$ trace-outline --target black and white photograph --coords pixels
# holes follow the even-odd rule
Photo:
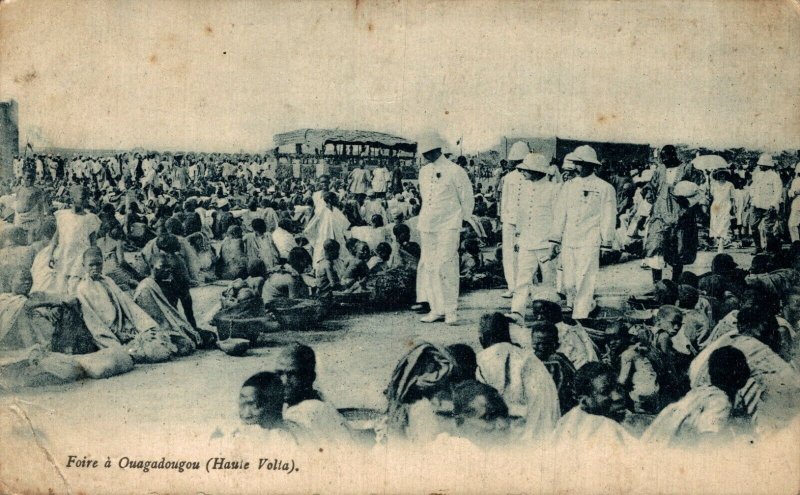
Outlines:
[[[0,0],[0,494],[387,493],[644,493],[797,494],[800,490],[800,3],[796,0],[508,0],[141,0]]]

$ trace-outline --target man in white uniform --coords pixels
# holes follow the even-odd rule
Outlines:
[[[573,307],[572,317],[576,319],[586,318],[595,307],[594,294],[601,247],[610,248],[615,231],[616,221],[616,196],[613,186],[594,175],[595,167],[600,165],[595,150],[587,145],[576,148],[572,161],[576,166],[579,176],[564,184],[554,214],[553,231],[551,235],[552,249],[553,255],[561,246],[561,258],[563,270],[563,283],[567,298],[567,304]]]
[[[517,166],[517,171],[525,177],[518,190],[517,241],[518,248],[517,270],[511,308],[512,312],[524,316],[534,276],[537,270],[541,270],[543,285],[553,287],[555,283],[555,275],[554,264],[551,259],[549,238],[552,226],[554,205],[557,201],[560,185],[549,181],[546,176],[550,169],[548,159],[542,154],[532,153],[527,155],[521,164]]]
[[[767,240],[775,236],[775,229],[778,213],[783,197],[783,184],[779,175],[774,169],[775,165],[772,156],[765,152],[759,158],[757,163],[758,169],[753,173],[750,187],[750,198],[752,209],[751,231],[756,251],[760,252],[765,245]]]
[[[446,148],[443,140],[438,136],[429,136],[419,141],[418,150],[427,164],[420,169],[419,186],[422,202],[418,225],[421,241],[421,255],[417,275],[418,302],[427,301],[432,311],[420,321],[430,323],[444,319],[447,324],[453,325],[457,323],[457,307],[459,291],[459,259],[458,250],[462,221],[473,213],[474,201],[472,185],[465,170],[443,156]]]
[[[518,232],[517,228],[520,196],[520,188],[525,179],[516,168],[530,152],[528,145],[521,140],[513,144],[507,158],[510,171],[501,179],[500,212],[500,219],[502,223],[502,248],[504,276],[507,282],[508,290],[502,297],[511,298],[515,289],[519,247],[518,242]]]

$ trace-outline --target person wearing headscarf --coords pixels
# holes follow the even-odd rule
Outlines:
[[[455,365],[449,353],[429,343],[422,343],[411,350],[399,361],[394,370],[389,384],[384,392],[388,403],[385,419],[386,423],[378,431],[379,441],[391,440],[428,441],[434,439],[442,428],[436,416],[431,401],[437,393],[449,387],[450,378],[455,369]]]

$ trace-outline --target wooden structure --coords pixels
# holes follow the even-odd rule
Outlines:
[[[306,165],[314,165],[323,161],[328,165],[331,175],[340,175],[363,163],[370,169],[380,165],[389,166],[414,167],[415,163],[417,143],[403,138],[380,132],[356,130],[328,129],[314,129],[308,128],[277,134],[273,138],[274,144],[273,153],[279,164]]]

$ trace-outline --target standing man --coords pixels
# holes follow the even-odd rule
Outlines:
[[[663,270],[667,264],[664,256],[664,252],[676,252],[680,248],[676,245],[679,237],[676,233],[679,217],[681,210],[676,197],[673,193],[675,186],[682,181],[691,181],[694,174],[694,168],[691,163],[685,164],[679,159],[675,145],[665,145],[659,152],[659,159],[651,179],[643,190],[644,196],[648,202],[652,204],[652,208],[647,225],[647,235],[644,246],[646,253],[645,261],[651,270],[654,284],[661,280]],[[677,281],[683,269],[683,265],[677,264],[672,266],[672,281]]]
[[[446,146],[439,135],[430,135],[420,140],[418,147],[425,163],[419,174],[419,182],[422,204],[417,227],[421,237],[421,254],[417,276],[417,302],[428,302],[432,311],[420,321],[430,323],[444,319],[447,325],[457,324],[457,309],[459,290],[459,261],[458,248],[463,220],[472,214],[474,203],[472,186],[466,171],[445,157]]]
[[[508,291],[501,295],[505,298],[512,298],[516,284],[515,278],[517,271],[519,246],[518,245],[518,231],[517,227],[520,207],[520,189],[525,179],[516,168],[530,152],[528,145],[521,140],[513,144],[507,158],[507,163],[509,172],[501,178],[498,186],[501,190],[500,197],[500,219],[502,223],[502,243],[503,269],[508,288]]]
[[[573,308],[572,315],[574,319],[585,319],[596,306],[594,295],[597,274],[599,270],[600,248],[610,248],[615,231],[616,221],[616,195],[612,186],[595,175],[595,169],[600,165],[595,150],[587,145],[575,149],[572,160],[579,175],[564,185],[554,212],[553,230],[551,236],[551,257],[558,252],[560,246],[563,271],[563,282],[568,304]]]
[[[372,180],[371,185],[376,197],[382,199],[386,197],[386,193],[392,177],[389,171],[383,163],[380,163],[372,172]]]
[[[549,162],[543,154],[533,153],[527,155],[521,164],[517,166],[517,171],[523,175],[524,180],[519,189],[519,215],[516,227],[518,232],[517,272],[515,276],[516,285],[513,292],[511,311],[524,317],[533,280],[538,269],[542,272],[542,285],[554,287],[555,282],[555,264],[551,259],[549,237],[553,221],[553,207],[557,200],[561,185],[548,180],[547,175],[550,170]]]
[[[783,186],[780,176],[775,172],[773,159],[770,154],[764,153],[759,158],[757,163],[758,169],[753,172],[750,190],[750,197],[752,208],[751,225],[751,233],[757,253],[762,251],[767,241],[775,235],[775,229],[779,208],[781,204],[783,193]]]
[[[351,171],[348,177],[348,189],[351,194],[358,195],[364,195],[366,192],[370,185],[370,172],[365,169],[365,162],[362,160],[355,169]]]
[[[14,226],[22,228],[26,231],[28,245],[32,242],[39,228],[41,222],[47,213],[47,202],[45,194],[40,188],[34,185],[35,177],[35,170],[29,168],[24,171],[24,182],[17,190],[15,200]]]

